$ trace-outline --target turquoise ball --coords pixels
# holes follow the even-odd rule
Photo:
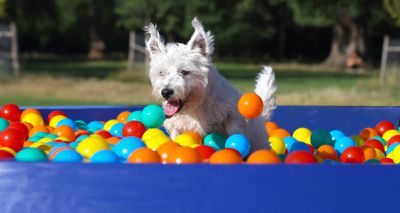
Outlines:
[[[48,158],[46,154],[42,150],[35,148],[25,148],[23,149],[17,153],[15,157],[16,161],[21,162],[44,162],[48,161]]]
[[[138,121],[142,122],[142,111],[134,111],[128,116],[127,121],[127,122],[132,121]]]
[[[0,131],[2,131],[6,129],[9,125],[9,123],[6,119],[2,118],[0,118]]]
[[[210,146],[217,150],[221,150],[221,149],[225,148],[225,144],[226,138],[222,135],[218,133],[214,132],[212,133],[207,135],[204,139],[204,145]]]
[[[163,123],[166,117],[166,116],[163,110],[160,106],[152,104],[145,107],[142,112],[142,123],[148,128],[156,128],[160,127]]]

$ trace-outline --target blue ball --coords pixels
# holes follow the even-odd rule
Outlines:
[[[46,142],[46,144],[52,146],[53,147],[57,145],[59,143],[55,142],[51,141],[52,142]]]
[[[76,149],[77,145],[78,147],[79,142],[77,141],[70,143],[69,146],[75,149]]]
[[[348,137],[344,136],[346,137],[342,137],[337,140],[334,145],[334,148],[340,155],[346,148],[356,146],[356,143],[352,138]]]
[[[54,146],[52,148],[48,154],[48,156],[50,156],[58,149],[62,147],[69,146],[68,144],[60,142],[61,143],[58,143]]]
[[[83,160],[83,159],[82,155],[75,151],[76,150],[70,149],[66,149],[68,150],[63,150],[58,153],[53,157],[52,161],[57,162],[82,162]]]
[[[123,123],[116,123],[118,124],[114,124],[111,128],[110,131],[109,131],[111,135],[118,137],[122,137],[122,132],[124,125]]]
[[[283,140],[285,144],[287,150],[290,150],[291,146],[295,143],[298,142],[295,138],[291,136],[288,136],[283,139]]]
[[[133,111],[128,117],[126,122],[133,121],[137,121],[142,122],[142,111]]]
[[[56,124],[56,128],[57,127],[64,125],[71,127],[74,131],[77,131],[78,129],[76,124],[73,120],[68,118],[65,118],[61,120]]]
[[[126,160],[132,152],[139,148],[144,147],[146,147],[145,143],[140,139],[139,138],[132,136],[128,136],[130,137],[126,137],[120,140],[112,149],[117,156],[123,161],[127,161]]]
[[[333,130],[331,131],[330,132],[331,137],[332,135],[332,140],[336,141],[337,140],[342,137],[346,136],[342,131],[338,130]]]
[[[308,145],[302,142],[296,142],[292,144],[288,152],[291,153],[295,151],[303,150],[306,151],[310,152],[311,151]]]
[[[104,124],[99,121],[92,121],[88,123],[87,128],[90,129],[99,129],[97,130],[103,129],[104,125]]]
[[[395,149],[400,143],[398,142],[396,142],[392,144],[387,148],[386,152],[386,156],[387,155]]]
[[[114,163],[119,162],[119,158],[113,151],[109,150],[101,150],[92,155],[92,156],[90,159],[91,162],[94,163]]]
[[[229,136],[226,141],[225,144],[225,148],[232,148],[236,150],[241,154],[242,158],[243,158],[247,157],[250,151],[250,142],[244,135],[238,134],[234,134],[230,136]]]
[[[158,105],[153,104],[145,107],[142,112],[142,123],[148,128],[156,128],[160,127],[163,123],[166,117],[166,116],[163,109]]]

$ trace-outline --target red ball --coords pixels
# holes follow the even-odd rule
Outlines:
[[[387,143],[387,147],[389,147],[391,145],[396,142],[400,143],[400,135],[394,135],[396,136],[391,137]]]
[[[7,129],[0,133],[0,145],[3,147],[8,147],[12,149],[17,152],[21,150],[22,149],[24,144],[24,140],[23,136],[20,131],[19,131],[15,129]]]
[[[307,145],[309,148],[311,153],[314,153],[315,151],[315,149],[312,145],[308,144]]]
[[[343,151],[340,157],[341,162],[346,163],[357,163],[361,164],[365,162],[365,158],[364,153],[362,149],[358,147],[349,147]]]
[[[2,106],[0,110],[0,117],[1,117],[12,122],[20,121],[21,110],[20,109],[17,105],[13,104],[6,104]]]
[[[29,128],[28,130],[27,126],[20,122],[14,122],[10,124],[7,128],[8,129],[15,129],[21,132],[21,133],[23,137],[25,142],[29,137]]]
[[[208,160],[211,156],[216,150],[213,148],[209,146],[205,145],[201,145],[196,147],[195,148],[200,154],[203,160],[204,162],[204,160]]]
[[[310,164],[317,163],[317,160],[313,154],[307,151],[301,150],[297,151],[295,151],[291,153],[286,157],[285,162],[285,163],[290,164]]]
[[[387,131],[393,129],[395,129],[395,127],[393,123],[389,121],[380,121],[375,127],[375,128],[381,136]]]
[[[370,147],[379,149],[381,151],[384,153],[385,153],[385,150],[383,145],[382,142],[378,141],[380,140],[372,139],[367,139],[369,140],[365,141],[364,145],[370,146]]]
[[[106,139],[110,137],[112,137],[111,133],[107,132],[109,131],[104,130],[100,130],[95,133],[96,134],[101,136],[105,139]]]
[[[0,150],[0,160],[10,160],[14,159],[14,155],[11,153],[5,150]]]
[[[142,138],[142,136],[146,130],[146,128],[141,122],[137,121],[131,121],[127,123],[123,126],[122,133],[123,137],[132,136],[139,137],[137,138]]]
[[[58,110],[53,110],[55,111],[50,112],[47,117],[46,123],[49,123],[52,118],[58,115],[62,115],[66,117],[68,116],[62,111]]]
[[[390,158],[383,158],[380,160],[381,164],[394,164],[394,161]]]

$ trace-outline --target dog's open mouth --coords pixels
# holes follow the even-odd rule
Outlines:
[[[182,109],[183,105],[183,101],[179,100],[180,101],[175,101],[175,100],[173,101],[169,101],[165,104],[163,106],[164,112],[167,118],[169,118],[176,114],[177,113]]]

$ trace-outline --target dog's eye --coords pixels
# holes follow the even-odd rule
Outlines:
[[[181,70],[181,74],[184,76],[188,75],[189,73],[189,71],[183,70]]]

